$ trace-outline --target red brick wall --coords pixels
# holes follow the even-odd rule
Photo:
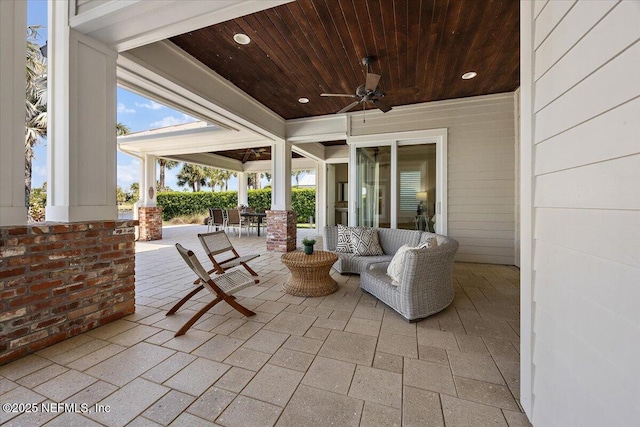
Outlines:
[[[267,233],[266,242],[268,251],[285,252],[296,250],[297,226],[297,219],[295,211],[266,211],[267,217]]]
[[[156,240],[162,239],[162,207],[139,207],[138,210],[139,232],[139,240],[143,241]]]
[[[137,221],[100,221],[65,224],[57,223],[45,223],[32,226],[0,227],[0,365],[134,312],[134,276],[135,256],[134,227]]]

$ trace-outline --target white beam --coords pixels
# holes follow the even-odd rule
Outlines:
[[[306,143],[304,144],[294,144],[292,148],[293,151],[306,157],[311,158],[317,161],[325,161],[325,148],[322,144],[318,143]]]
[[[276,141],[272,147],[272,180],[273,184],[272,189],[272,210],[287,211],[291,209],[291,165],[292,145],[287,141]]]
[[[156,169],[157,157],[152,155],[144,155],[144,156],[141,162],[143,165],[143,174],[141,177],[139,188],[140,193],[139,198],[140,203],[139,206],[148,207],[156,207]]]
[[[120,52],[229,20],[283,4],[293,0],[226,0],[204,1],[162,0],[143,1],[135,0],[104,0],[99,2],[93,1],[78,5],[76,15],[71,18],[70,23],[73,28],[113,47]],[[74,5],[80,3],[76,0]]]
[[[68,27],[69,5],[65,2],[49,1],[49,17],[48,40],[50,52],[55,52],[48,60],[48,173],[47,177],[48,191],[46,217],[47,221],[70,222],[96,220],[112,220],[117,218],[116,195],[116,52],[104,45],[73,30]]]
[[[26,22],[27,16],[26,1],[0,1],[0,76],[0,226],[23,225],[27,223],[27,210],[25,204],[25,153],[24,149],[25,133],[24,123],[25,117],[25,68],[26,64],[25,49]]]
[[[238,172],[238,204],[248,206],[248,173],[242,172]],[[259,175],[258,178],[259,180]]]
[[[148,86],[152,91],[172,102],[173,106],[185,104],[185,109],[197,112],[201,118],[233,128],[251,130],[270,140],[283,139],[285,134],[285,120],[251,97],[224,78],[192,57],[169,41],[161,41],[120,54],[118,61],[120,82],[132,86]],[[126,69],[127,73],[119,71]]]
[[[348,132],[348,117],[344,114],[332,114],[332,115],[298,119],[288,120],[286,124],[286,136],[289,141],[293,143],[316,142],[321,142],[346,139]]]
[[[327,164],[324,162],[318,162],[316,173],[316,212],[315,219],[316,231],[319,235],[321,231],[327,224],[328,201],[327,176]]]

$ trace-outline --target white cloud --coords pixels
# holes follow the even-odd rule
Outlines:
[[[159,121],[153,122],[149,125],[149,129],[154,129],[171,126],[192,122],[197,120],[183,113],[181,117],[169,116],[165,117]]]
[[[164,106],[152,100],[151,99],[149,103],[137,103],[136,101],[135,105],[138,107],[145,108],[153,110],[159,110],[163,108]]]
[[[123,103],[118,103],[117,106],[117,113],[135,113],[136,111],[136,110],[131,108],[127,108],[125,104]]]
[[[132,162],[128,164],[117,164],[117,185],[124,189],[124,190],[128,190],[133,182],[140,182],[140,175],[139,161],[133,159]]]

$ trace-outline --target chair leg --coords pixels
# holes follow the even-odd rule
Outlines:
[[[235,299],[235,297],[229,295],[225,295],[223,298],[226,302],[239,312],[245,316],[248,317],[253,316],[256,314],[255,313],[238,303]]]
[[[200,310],[188,321],[179,329],[174,336],[177,337],[185,334],[190,327],[201,317],[209,310],[218,303],[224,299],[219,296]]]
[[[201,285],[199,286],[184,297],[172,308],[167,312],[166,316],[172,315],[173,314],[185,303],[192,297],[197,294],[205,286]],[[197,279],[197,281],[193,283],[196,284],[201,280]]]
[[[241,265],[253,276],[258,276],[258,274],[244,262],[241,262]],[[259,279],[254,279],[254,283],[257,284],[259,283]]]

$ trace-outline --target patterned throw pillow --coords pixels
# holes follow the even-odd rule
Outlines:
[[[437,239],[436,236],[428,236],[418,247],[418,249],[431,248],[437,247],[438,245]]]
[[[351,230],[349,227],[339,224],[338,227],[338,241],[334,252],[348,253],[352,253],[351,244]]]
[[[387,275],[391,277],[393,281],[392,281],[391,285],[398,286],[398,282],[402,274],[404,267],[404,263],[405,253],[409,250],[417,248],[406,245],[402,245],[398,250],[391,261],[387,269]]]
[[[364,256],[372,256],[385,255],[379,243],[378,233],[375,229],[363,227],[351,227],[351,249],[355,255]]]

